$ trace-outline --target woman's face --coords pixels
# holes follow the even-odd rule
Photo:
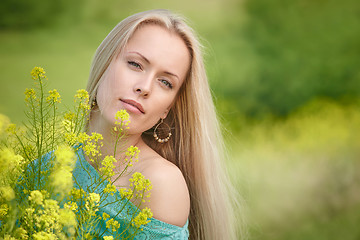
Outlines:
[[[122,109],[126,109],[130,116],[129,134],[141,133],[149,129],[157,123],[159,119],[166,117],[180,88],[184,81],[190,65],[190,57],[189,52],[183,40],[176,34],[171,32],[160,26],[148,24],[139,28],[130,39],[120,55],[112,61],[107,71],[103,80],[100,84],[97,93],[97,102],[100,112],[100,126],[113,126],[116,112]]]

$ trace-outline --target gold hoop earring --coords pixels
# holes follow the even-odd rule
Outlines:
[[[92,102],[91,106],[92,108],[96,106],[97,104],[96,97],[95,97]]]
[[[154,130],[154,134],[153,135],[156,141],[160,143],[168,142],[172,134],[171,135],[171,130],[170,126],[163,121],[163,119],[161,119],[161,120],[156,126]],[[168,128],[169,130],[168,136],[167,137],[162,139],[158,137],[157,133],[156,132],[156,131],[161,124],[165,124]]]

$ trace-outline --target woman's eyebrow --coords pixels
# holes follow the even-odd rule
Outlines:
[[[149,64],[150,64],[150,61],[144,56],[140,53],[136,51],[130,51],[127,53],[131,53],[139,55],[139,56]],[[173,73],[166,71],[164,73],[171,76],[175,77],[180,80],[179,76]]]
[[[179,80],[181,79],[175,74],[167,71],[164,72],[164,73],[172,76],[175,77]]]
[[[150,61],[144,56],[138,52],[134,51],[131,51],[127,53],[134,53],[138,55],[142,58],[148,63],[150,64]]]

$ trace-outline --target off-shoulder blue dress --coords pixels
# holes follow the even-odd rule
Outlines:
[[[181,240],[188,239],[189,235],[188,226],[188,222],[186,222],[185,226],[181,227],[169,224],[154,218],[151,218],[149,223],[143,226],[143,230],[136,233],[135,240],[159,239],[170,240]],[[100,209],[97,214],[101,216],[104,212],[108,214],[113,218],[120,223],[120,227],[117,232],[119,233],[123,232],[131,219],[139,210],[134,204],[126,199],[122,199],[119,203],[117,200],[121,199],[121,194],[117,191],[113,196],[109,194],[101,204]],[[78,147],[76,150],[77,159],[75,168],[73,172],[73,175],[75,183],[75,187],[81,188],[86,191],[93,191],[98,193],[102,192],[108,183],[106,181],[94,190],[91,189],[95,180],[101,178],[95,168],[86,161],[82,148]],[[100,223],[95,227],[99,228],[97,232],[103,233],[102,236],[110,236],[114,234],[106,228],[106,224],[104,220],[100,220]]]

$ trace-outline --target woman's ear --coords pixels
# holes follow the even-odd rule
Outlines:
[[[165,119],[167,116],[169,112],[169,109],[166,109],[166,111],[164,113],[161,117],[163,119]]]

